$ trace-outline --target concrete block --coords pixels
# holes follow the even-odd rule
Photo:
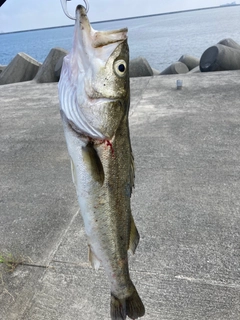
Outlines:
[[[189,70],[191,70],[198,66],[199,66],[200,59],[196,57],[188,55],[184,54],[186,55],[182,55],[178,61],[183,63],[187,66]]]
[[[235,49],[221,44],[217,44],[207,49],[203,54],[200,60],[200,69],[202,72],[215,71],[237,70],[240,69],[240,50]]]
[[[18,53],[5,69],[1,72],[0,79],[0,85],[26,81],[29,81],[33,79],[37,73],[39,68],[41,64],[37,61],[28,55],[22,52]]]
[[[154,76],[159,75],[160,75],[160,71],[156,69],[152,68],[153,74]]]
[[[54,69],[54,73],[55,77],[57,80],[58,81],[59,81],[61,73],[62,68],[63,60],[65,56],[66,55],[64,55],[60,57],[57,62]]]
[[[161,75],[176,74],[181,74],[188,73],[189,71],[188,67],[183,63],[181,62],[175,62],[160,73]]]
[[[139,58],[132,59],[129,64],[129,73],[130,77],[140,77],[153,76],[153,71],[148,62],[145,58],[141,57],[137,57]]]
[[[188,74],[197,73],[201,72],[200,69],[199,65],[197,66],[193,69],[188,72]]]
[[[58,77],[58,72],[56,73],[55,69],[59,59],[63,58],[68,52],[66,50],[59,48],[53,48],[49,53],[38,72],[34,79],[37,83],[43,83],[56,82],[59,80],[60,72]]]
[[[220,44],[225,45],[225,46],[240,50],[240,45],[232,39],[231,38],[228,38],[224,39],[217,43]]]
[[[0,73],[2,73],[2,71],[8,66],[4,65],[0,65]]]

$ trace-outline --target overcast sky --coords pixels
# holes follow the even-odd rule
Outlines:
[[[7,32],[40,28],[73,24],[73,21],[69,20],[64,14],[61,7],[60,0],[43,0],[39,1],[35,0],[7,0],[0,8],[0,32]],[[190,9],[217,6],[228,2],[232,2],[232,0],[88,0],[90,7],[89,13],[88,15],[91,22],[135,16],[160,13],[176,11]],[[77,4],[84,4],[83,0],[73,0],[68,2],[69,12],[73,15]]]

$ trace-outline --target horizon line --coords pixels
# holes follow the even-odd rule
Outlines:
[[[92,24],[111,22],[116,21],[129,20],[141,18],[145,18],[149,17],[165,15],[182,13],[196,11],[222,8],[240,6],[240,4],[227,4],[223,5],[215,6],[200,8],[191,9],[168,12],[153,14],[144,15],[140,16],[136,16],[121,18],[105,20],[90,22]],[[54,29],[74,26],[74,24],[70,24],[72,25],[66,25],[47,27],[41,28],[29,29],[14,31],[4,32],[0,32],[0,35],[16,33],[27,32],[42,30]]]

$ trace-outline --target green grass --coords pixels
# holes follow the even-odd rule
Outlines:
[[[17,267],[17,266],[22,265],[30,260],[28,259],[26,259],[22,256],[21,255],[17,256],[11,253],[0,253],[0,264],[2,264],[6,267],[9,272],[13,272]]]

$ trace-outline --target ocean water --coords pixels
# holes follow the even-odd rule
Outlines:
[[[225,38],[231,38],[240,44],[240,6],[234,7],[225,7],[196,11],[169,14],[135,19],[96,23],[93,23],[93,28],[97,30],[107,30],[128,27],[129,33],[130,60],[141,55],[146,58],[152,67],[161,71],[172,63],[176,61],[184,54],[192,55],[200,58],[203,52],[210,46],[215,44]],[[4,34],[0,34],[0,64],[7,65],[15,56],[19,52],[24,52],[40,62],[43,62],[51,49],[55,47],[60,47],[70,51],[72,45],[73,31],[73,26],[59,28]]]

